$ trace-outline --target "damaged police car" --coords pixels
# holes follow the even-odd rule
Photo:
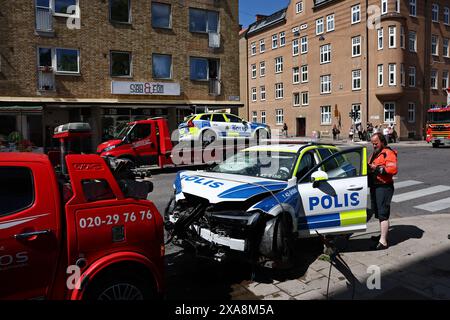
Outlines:
[[[366,230],[367,186],[367,161],[366,150],[363,146],[340,150],[332,145],[306,144],[281,145],[254,146],[240,151],[223,162],[205,171],[182,171],[177,174],[174,184],[174,196],[165,211],[166,229],[183,247],[193,247],[197,253],[220,261],[231,253],[240,253],[251,261],[263,265],[282,266],[291,264],[294,252],[294,240],[298,238],[325,235],[347,234]]]

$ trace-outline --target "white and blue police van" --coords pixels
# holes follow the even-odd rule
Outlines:
[[[241,150],[221,163],[202,171],[178,171],[174,184],[174,194],[165,211],[166,229],[178,243],[184,246],[195,247],[196,252],[205,251],[201,253],[219,261],[230,253],[240,253],[254,261],[273,261],[275,266],[289,265],[292,261],[295,249],[294,241],[298,238],[349,234],[366,231],[368,186],[367,179],[367,156],[365,147],[355,147],[343,149],[330,145],[308,143],[302,144],[258,145]]]

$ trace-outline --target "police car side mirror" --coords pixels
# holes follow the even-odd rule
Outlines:
[[[326,172],[322,171],[317,171],[313,173],[312,173],[311,177],[311,181],[313,184],[313,188],[317,188],[319,185],[321,181],[325,181],[328,180],[328,176]]]

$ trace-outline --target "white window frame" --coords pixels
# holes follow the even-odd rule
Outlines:
[[[401,9],[401,7],[400,0],[395,0],[395,6],[396,10],[394,10],[398,13],[400,13]]]
[[[276,83],[275,86],[275,100],[279,100],[284,98],[284,84],[282,83]]]
[[[395,48],[397,47],[396,42],[396,34],[397,30],[396,26],[390,26],[388,27],[389,41],[389,45],[388,43],[389,48]]]
[[[323,17],[316,19],[316,35],[320,35],[324,33],[325,32],[324,19]]]
[[[438,70],[436,69],[432,69],[430,72],[430,88],[433,90],[437,90],[438,88]]]
[[[324,75],[320,76],[320,94],[330,94],[332,91],[332,83],[331,74],[327,74],[329,75]]]
[[[305,91],[301,92],[301,105],[304,106],[308,106],[309,104],[309,93],[308,91]]]
[[[435,35],[431,35],[431,54],[435,56],[438,56],[439,54],[439,36]]]
[[[279,45],[280,48],[285,46],[286,42],[286,33],[284,32],[280,32],[279,37],[280,42]]]
[[[359,34],[359,36],[352,37],[352,57],[356,57],[361,56],[362,48],[362,38]],[[359,52],[356,54],[355,55],[355,50]]]
[[[406,75],[405,66],[402,62],[401,64],[400,73],[400,83],[402,87],[405,87],[406,81]]]
[[[302,54],[306,54],[308,51],[308,37],[306,36],[304,36],[300,38],[300,53]]]
[[[351,7],[351,23],[352,25],[357,23],[361,22],[361,5],[359,4],[356,5]],[[357,16],[355,17],[355,14]]]
[[[276,109],[275,111],[275,115],[276,125],[283,125],[284,123],[284,109]]]
[[[256,87],[252,87],[251,90],[251,98],[252,102],[256,102],[257,100],[257,89]]]
[[[416,67],[414,66],[410,66],[408,69],[408,86],[411,87],[416,87],[417,83]]]
[[[409,15],[413,17],[416,17],[417,15],[417,4],[416,0],[409,0]]]
[[[326,44],[321,46],[320,47],[320,64],[324,64],[331,63],[331,53],[332,47],[331,49],[331,44]]]
[[[251,67],[251,77],[252,79],[256,79],[257,75],[257,69],[256,64],[252,64]]]
[[[362,70],[360,69],[355,69],[357,70],[352,70],[352,90],[355,91],[361,90],[362,84]]]
[[[272,49],[277,49],[278,47],[278,34],[274,34],[273,36],[272,34]]]
[[[383,15],[388,13],[388,0],[381,0],[381,14]]]
[[[395,123],[395,111],[396,107],[395,102],[385,102],[384,105],[384,123],[388,123],[390,124]],[[391,116],[392,114],[392,118]],[[386,108],[387,107],[389,108]]]
[[[300,69],[301,71],[301,83],[307,83],[309,81],[308,70],[308,65],[302,65]]]
[[[389,82],[389,86],[396,86],[397,82],[397,80],[396,82],[397,76],[396,72],[397,70],[396,65],[395,63],[391,63],[389,64],[388,65]]]
[[[384,68],[383,64],[379,64],[377,67],[377,83],[378,87],[382,87],[384,84]]]
[[[361,120],[362,113],[361,108],[361,104],[359,103],[353,103],[351,107],[351,111],[356,112],[357,114],[356,122],[360,122]],[[352,123],[356,123],[355,122],[352,118]]]
[[[257,122],[257,111],[252,111],[252,122]]]
[[[408,111],[407,109],[408,114],[407,119],[408,123],[415,123],[416,121],[416,104],[413,102],[409,102],[408,105]]]
[[[251,56],[253,56],[257,54],[256,43],[257,42],[252,42],[251,45]]]
[[[283,56],[280,56],[275,58],[275,73],[278,74],[283,72]]]
[[[449,71],[447,70],[443,70],[442,75],[442,89],[445,90],[448,88],[449,88]]]
[[[296,37],[294,40],[293,38],[292,45],[292,55],[294,56],[298,56],[300,52],[299,41],[298,37],[297,39]]]
[[[56,8],[55,1],[57,0],[49,0],[49,6],[51,10],[51,12],[53,16],[71,18],[75,18],[79,19],[80,17],[80,9],[79,0],[76,0],[76,5],[75,3],[76,9],[76,10],[74,14],[62,13],[56,12],[55,9]],[[129,2],[129,22],[131,22],[131,2]]]
[[[450,39],[448,38],[444,38],[443,41],[443,57],[450,58],[450,52],[449,47]]]
[[[378,30],[377,28],[377,48],[378,50],[382,50],[384,45],[384,33],[383,28],[379,28]]]
[[[335,30],[335,14],[331,14],[326,17],[327,29],[326,31],[329,32],[331,32]]]
[[[295,107],[299,107],[301,104],[301,97],[299,92],[294,92],[293,95],[293,106]]]
[[[296,7],[296,14],[302,13],[303,11],[303,1],[298,1],[296,4],[295,9]]]
[[[80,58],[81,54],[80,49],[75,48],[59,47],[55,47],[53,48],[52,49],[52,63],[54,67],[53,69],[55,70],[55,74],[62,75],[67,75],[80,74],[81,67],[80,62]],[[70,50],[77,51],[77,64],[78,70],[76,71],[68,71],[58,70],[57,51],[60,50]],[[127,77],[131,77],[132,75],[132,60],[133,62],[132,53],[130,52],[126,52],[130,54],[130,76],[125,76]]]
[[[261,122],[262,124],[266,124],[266,111],[262,110],[261,113]]]
[[[331,105],[325,105],[327,106],[322,106],[320,107],[321,117],[321,125],[331,125],[332,121],[331,112]]]
[[[417,33],[414,31],[409,31],[408,38],[408,48],[410,52],[417,52]],[[411,48],[411,44],[413,44],[413,48]]]
[[[443,17],[443,21],[445,25],[450,25],[450,8],[448,7],[444,7]]]
[[[432,14],[431,16],[432,22],[437,22],[438,24],[439,20],[439,5],[435,3],[433,3],[432,6]]]
[[[259,41],[260,45],[260,53],[264,53],[265,51],[265,39],[262,39]]]
[[[298,67],[293,67],[293,84],[299,84],[300,82],[300,68]]]
[[[260,64],[260,77],[265,77],[266,71],[265,61],[261,61]]]
[[[260,99],[261,101],[265,101],[266,99],[266,92],[265,85],[261,85],[263,86],[260,86]]]
[[[405,30],[404,26],[401,26],[400,29],[400,47],[403,49],[405,49]]]

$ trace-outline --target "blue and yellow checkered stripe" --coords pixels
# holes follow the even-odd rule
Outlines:
[[[327,214],[304,217],[298,218],[298,229],[301,230],[319,229],[324,228],[347,226],[365,224],[367,219],[366,208],[361,210],[346,211],[344,212]]]

